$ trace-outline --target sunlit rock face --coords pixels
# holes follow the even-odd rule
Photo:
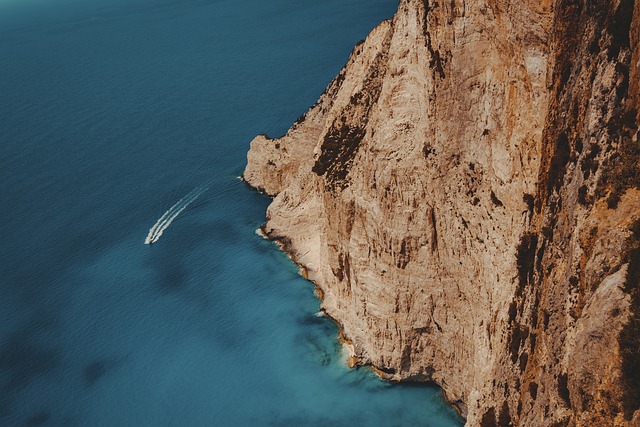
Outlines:
[[[637,287],[640,267],[640,147],[638,132],[640,42],[639,38],[640,6],[632,0],[590,2],[509,0],[445,2],[402,0],[394,18],[379,25],[355,51],[319,100],[280,140],[259,135],[251,144],[244,180],[274,197],[263,229],[269,238],[279,240],[323,292],[323,308],[341,325],[359,363],[377,366],[388,380],[436,381],[472,425],[578,426],[639,425],[640,405],[640,292]]]

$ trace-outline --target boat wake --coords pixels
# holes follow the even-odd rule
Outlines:
[[[161,216],[155,224],[151,228],[145,240],[144,244],[152,244],[158,241],[164,232],[176,218],[181,213],[193,202],[208,189],[208,186],[200,186],[197,187],[182,198]]]

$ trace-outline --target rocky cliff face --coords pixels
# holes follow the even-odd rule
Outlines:
[[[350,59],[319,100],[280,140],[259,135],[251,144],[244,180],[276,198],[267,211],[266,236],[280,241],[323,292],[323,308],[339,322],[358,362],[375,366],[389,380],[437,381],[472,426],[640,425],[640,136],[638,131],[640,96],[640,5],[631,0],[599,1],[561,0],[507,0],[453,1],[401,0],[396,17],[379,25],[352,53]]]

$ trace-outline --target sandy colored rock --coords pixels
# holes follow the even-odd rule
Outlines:
[[[275,198],[268,208],[264,234],[278,241],[322,291],[324,310],[339,323],[359,363],[374,365],[385,379],[436,381],[467,419],[467,425],[578,426],[637,425],[640,387],[633,389],[634,321],[640,314],[640,293],[637,289],[633,225],[640,217],[640,144],[638,140],[639,8],[632,0],[590,3],[516,1],[440,2],[402,0],[394,18],[379,25],[352,53],[348,62],[310,111],[279,140],[258,135],[251,144],[244,180]]]

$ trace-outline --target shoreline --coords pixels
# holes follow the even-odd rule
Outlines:
[[[256,233],[264,239],[275,243],[279,248],[298,268],[298,274],[314,286],[314,295],[320,300],[321,306],[319,312],[332,321],[338,327],[338,340],[347,352],[347,369],[353,369],[359,367],[368,368],[373,372],[382,380],[389,383],[398,384],[415,384],[436,385],[440,390],[444,402],[454,409],[460,418],[466,423],[466,408],[464,402],[454,401],[449,398],[443,386],[432,380],[421,381],[417,380],[399,380],[391,379],[385,369],[377,366],[371,363],[365,363],[356,355],[354,346],[351,340],[345,335],[342,323],[330,314],[326,310],[322,305],[324,298],[324,292],[318,283],[309,278],[307,267],[297,261],[294,256],[290,244],[279,237],[271,237],[264,231],[268,219],[256,229]],[[253,187],[241,176],[241,180],[251,189],[267,196],[265,192]]]

